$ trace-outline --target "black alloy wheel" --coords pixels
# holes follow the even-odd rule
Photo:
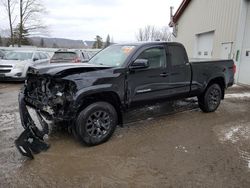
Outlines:
[[[115,130],[118,121],[117,114],[116,110],[115,110],[114,106],[107,102],[94,102],[82,110],[79,114],[76,121],[75,125],[76,129],[76,133],[82,142],[90,146],[100,144],[108,140],[112,135]]]

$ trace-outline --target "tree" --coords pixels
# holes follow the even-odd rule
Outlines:
[[[98,34],[95,39],[95,41],[92,48],[97,49],[99,49],[103,47],[103,43],[102,39]]]
[[[163,27],[160,29],[156,28],[155,26],[149,25],[142,28],[140,28],[137,33],[136,35],[136,39],[139,41],[154,41],[158,40],[165,41],[170,41],[171,39],[171,33],[168,27]]]
[[[110,46],[111,42],[110,44],[110,38],[109,33],[106,39],[105,46],[105,48],[109,46]]]
[[[17,0],[2,0],[2,4],[3,6],[6,10],[8,17],[9,24],[10,30],[10,43],[13,47],[14,45],[13,30],[14,26],[13,26],[16,20],[17,16],[15,16],[13,15],[14,13],[15,8],[17,3]],[[14,20],[13,17],[13,16],[14,16]]]
[[[20,28],[21,26],[19,23],[16,28],[14,30],[13,35],[14,43],[17,43],[18,45],[20,44],[19,48],[22,45],[29,45],[31,44],[28,38],[29,34],[27,29],[23,27],[24,28]],[[22,31],[22,34],[19,33]]]
[[[44,40],[45,39],[41,38],[40,43],[40,47],[44,47]]]
[[[21,46],[22,42],[23,37],[24,39],[24,35],[26,30],[29,35],[33,35],[45,32],[47,27],[42,23],[41,19],[40,19],[42,14],[45,13],[45,9],[43,5],[41,4],[39,0],[19,0],[20,15],[19,32],[19,36],[18,45]]]

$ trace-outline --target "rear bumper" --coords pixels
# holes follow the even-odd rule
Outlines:
[[[38,119],[39,119],[40,123],[43,128],[43,130],[38,129],[38,128],[35,124],[27,108],[27,107],[26,103],[24,99],[24,95],[23,91],[21,91],[18,98],[19,102],[19,107],[20,117],[22,125],[25,129],[21,134],[15,141],[15,144],[17,148],[21,154],[32,159],[33,159],[33,154],[35,154],[39,153],[48,149],[49,147],[48,143],[45,142],[44,139],[48,134],[49,133],[49,129],[48,125],[41,115],[39,111],[36,111]]]

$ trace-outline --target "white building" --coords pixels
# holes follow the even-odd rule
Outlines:
[[[184,44],[190,58],[213,58],[234,59],[237,67],[236,82],[242,84],[250,85],[250,0],[184,0],[171,19],[170,26],[173,27],[174,41],[180,42]]]

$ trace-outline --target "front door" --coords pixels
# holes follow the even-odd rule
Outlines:
[[[166,51],[164,47],[165,46],[158,45],[148,48],[142,49],[138,52],[135,59],[147,59],[149,64],[148,68],[129,70],[127,81],[128,87],[128,93],[127,93],[130,104],[138,102],[147,100],[148,101],[162,98],[167,96],[168,94],[169,81],[168,68],[166,57]]]

